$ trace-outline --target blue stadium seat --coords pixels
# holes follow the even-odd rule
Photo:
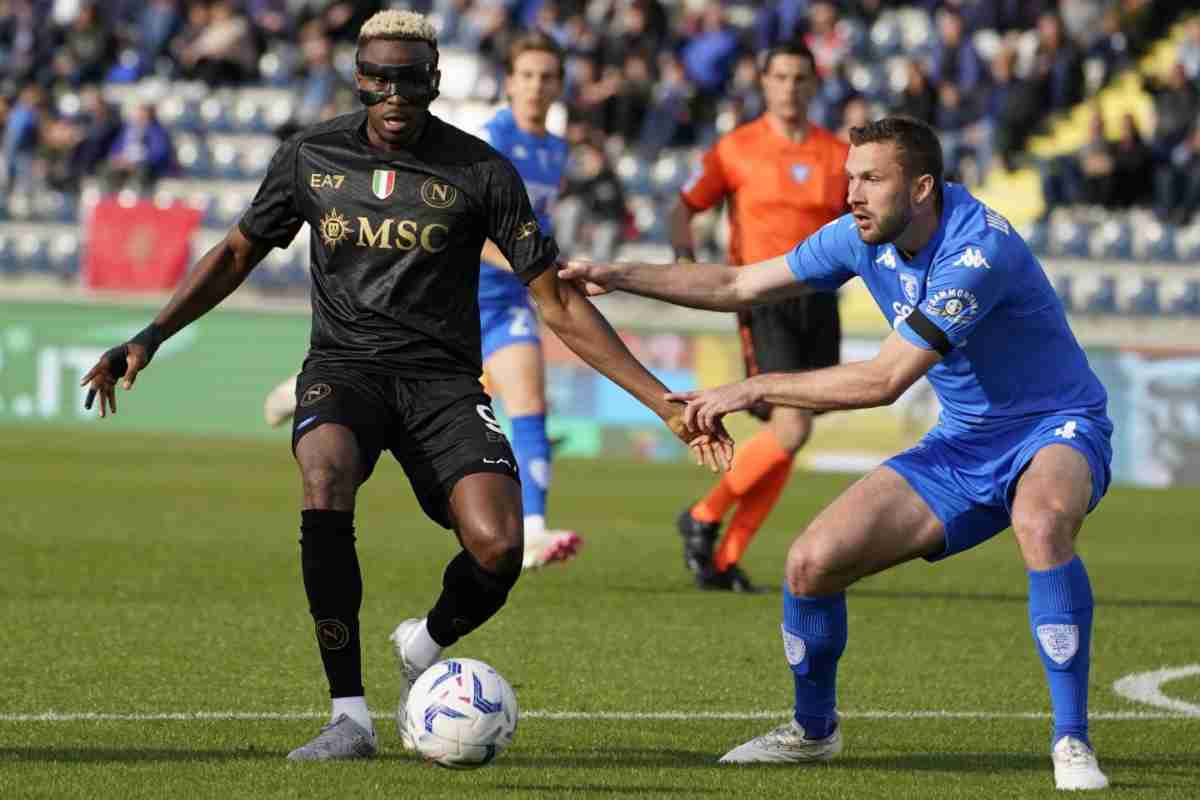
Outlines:
[[[250,97],[241,94],[234,104],[231,117],[232,126],[235,131],[247,133],[255,133],[264,132],[268,130],[264,107]]]
[[[1117,312],[1116,278],[1111,277],[1104,277],[1100,279],[1099,288],[1081,301],[1081,309],[1084,313],[1093,314],[1113,314]]]
[[[1065,272],[1061,272],[1054,275],[1052,281],[1056,292],[1061,300],[1065,310],[1069,313],[1075,312],[1075,307],[1073,293],[1073,277],[1069,274]]]
[[[1108,219],[1093,229],[1088,239],[1088,251],[1091,257],[1096,258],[1116,260],[1126,260],[1132,257],[1132,232],[1129,224],[1123,221],[1115,219]]]
[[[648,170],[645,161],[631,153],[624,153],[617,161],[615,165],[615,171],[625,190],[628,194],[641,193],[649,193],[652,189]]]
[[[1123,305],[1126,312],[1136,316],[1158,316],[1162,310],[1159,298],[1160,281],[1156,278],[1148,277],[1141,280],[1140,285],[1135,292]]]
[[[877,58],[886,58],[897,54],[901,51],[902,43],[900,24],[895,14],[890,12],[882,13],[871,27],[868,36],[872,50]]]
[[[1049,242],[1049,227],[1045,222],[1035,221],[1025,225],[1017,226],[1019,233],[1034,254],[1040,256],[1047,254]]]
[[[1200,316],[1200,279],[1188,281],[1185,285],[1184,291],[1179,295],[1171,299],[1166,305],[1165,311],[1169,314],[1181,316]]]
[[[1088,248],[1089,230],[1090,226],[1086,224],[1067,220],[1052,222],[1050,229],[1048,254],[1056,256],[1081,257],[1086,256]]]
[[[1194,263],[1200,261],[1200,225],[1195,224],[1174,230],[1174,241],[1175,257],[1179,262]]]
[[[209,96],[199,104],[199,124],[205,131],[227,131],[230,127],[230,115],[226,97]]]
[[[34,230],[28,230],[17,235],[13,252],[18,271],[29,273],[39,273],[46,272],[48,268],[48,239]]]
[[[72,233],[59,233],[51,238],[48,249],[47,266],[50,273],[65,280],[79,273],[80,246],[79,237]]]
[[[5,230],[0,230],[0,274],[12,274],[17,272],[17,264],[14,252],[15,247],[15,243],[12,237]]]
[[[192,177],[202,178],[210,175],[212,170],[211,157],[204,139],[189,133],[176,134],[175,141],[175,152],[177,162],[184,173]]]
[[[236,144],[228,138],[218,137],[210,137],[209,143],[211,158],[211,173],[216,177],[231,179],[241,178],[241,167],[239,163],[240,152]]]
[[[1132,255],[1139,260],[1171,260],[1175,258],[1174,233],[1172,228],[1165,226],[1153,218],[1135,220],[1132,226],[1133,230]]]

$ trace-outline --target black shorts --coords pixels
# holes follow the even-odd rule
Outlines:
[[[836,365],[840,360],[841,333],[837,294],[828,292],[815,292],[770,305],[759,306],[737,315],[745,369],[747,377],[762,373],[811,370]],[[750,410],[754,416],[765,421],[770,417],[770,407],[763,404]]]
[[[324,423],[341,424],[354,431],[368,478],[383,450],[387,448],[402,466],[425,513],[443,527],[450,528],[449,495],[459,479],[469,474],[485,472],[504,474],[519,480],[516,458],[492,411],[491,401],[477,379],[462,376],[436,380],[409,380],[342,367],[307,366],[297,379],[297,408],[293,419],[292,452],[302,436]]]

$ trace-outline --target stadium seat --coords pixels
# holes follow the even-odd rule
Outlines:
[[[1072,292],[1073,288],[1073,276],[1066,272],[1059,272],[1053,276],[1052,282],[1056,292],[1060,298],[1065,310],[1069,313],[1075,312],[1075,306]]]
[[[1140,260],[1149,260],[1162,261],[1173,260],[1175,256],[1174,237],[1174,230],[1153,218],[1154,217],[1134,219],[1132,223],[1132,256]]]
[[[39,273],[46,272],[48,268],[48,238],[41,235],[34,229],[28,229],[16,236],[15,245],[13,252],[19,270],[28,273]]]
[[[868,36],[872,50],[877,58],[886,58],[898,54],[903,46],[899,20],[894,12],[883,12],[871,27]]]
[[[15,244],[12,236],[0,227],[0,274],[12,274],[17,272],[18,268],[14,252]]]
[[[1088,239],[1088,251],[1090,256],[1094,258],[1118,260],[1126,260],[1130,258],[1132,253],[1132,235],[1129,224],[1123,221],[1115,219],[1108,219],[1093,229]]]
[[[1034,254],[1039,256],[1044,255],[1048,252],[1049,236],[1049,228],[1046,223],[1039,221],[1034,221],[1027,224],[1016,226],[1019,233]]]
[[[1082,257],[1087,254],[1089,225],[1069,220],[1056,220],[1050,224],[1049,246],[1048,251],[1050,255]]]
[[[235,179],[241,177],[241,167],[239,163],[239,148],[234,140],[222,137],[210,137],[209,142],[211,157],[211,171],[214,176],[229,179]]]
[[[199,104],[199,124],[207,131],[224,131],[229,129],[229,111],[227,105],[228,98],[224,96],[209,96]]]
[[[1082,299],[1080,305],[1080,310],[1088,314],[1113,314],[1117,312],[1116,278],[1107,276],[1099,279],[1097,289]]]
[[[79,270],[80,243],[78,235],[68,232],[60,232],[50,238],[47,260],[48,271],[52,274],[65,280],[77,274]]]
[[[1191,280],[1183,283],[1182,291],[1165,298],[1164,309],[1167,314],[1179,316],[1200,316],[1200,280]]]
[[[1178,261],[1188,263],[1200,262],[1200,223],[1195,223],[1183,228],[1179,228],[1174,231],[1174,242],[1175,256]]]
[[[648,171],[644,160],[632,153],[627,152],[618,159],[615,165],[615,171],[627,194],[646,193],[651,192],[651,184]]]
[[[1117,283],[1117,305],[1118,311],[1140,317],[1152,317],[1163,311],[1158,300],[1158,278],[1131,275],[1121,278]]]

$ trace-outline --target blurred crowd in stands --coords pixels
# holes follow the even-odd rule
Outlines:
[[[1141,131],[1131,116],[1110,132],[1097,114],[1090,141],[1079,152],[1035,162],[1023,150],[1028,139],[1058,113],[1086,100],[1129,66],[1179,18],[1183,5],[1173,0],[788,0],[416,0],[407,6],[434,15],[443,53],[462,51],[488,67],[471,90],[480,102],[500,102],[503,54],[514,33],[535,25],[553,34],[567,48],[566,129],[576,151],[564,238],[589,219],[622,219],[631,170],[617,169],[621,159],[652,163],[665,151],[707,146],[719,135],[760,113],[755,54],[776,43],[800,36],[814,52],[824,85],[810,112],[813,120],[845,135],[849,127],[885,113],[903,112],[933,123],[944,138],[949,176],[976,185],[995,167],[1038,166],[1048,205],[1151,206],[1165,222],[1187,223],[1200,204],[1200,18],[1190,21],[1173,69],[1164,77],[1144,78],[1155,107],[1153,128]],[[292,102],[270,127],[277,136],[356,106],[351,84],[353,42],[360,23],[384,4],[370,0],[0,0],[0,218],[5,195],[33,189],[75,193],[84,181],[147,192],[164,176],[189,176],[177,153],[181,128],[160,118],[174,86],[191,81],[218,91],[268,86],[289,91]],[[149,84],[160,87],[117,105],[109,100],[116,87]],[[629,225],[600,232],[599,250],[611,250],[613,237],[637,235]]]

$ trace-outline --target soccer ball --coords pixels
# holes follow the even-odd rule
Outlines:
[[[518,722],[518,707],[514,692],[506,680],[491,666],[475,659],[455,658],[437,662],[420,675],[411,688],[406,707],[406,723],[411,740],[418,753],[440,766],[456,769],[474,769],[488,764],[512,742]]]

